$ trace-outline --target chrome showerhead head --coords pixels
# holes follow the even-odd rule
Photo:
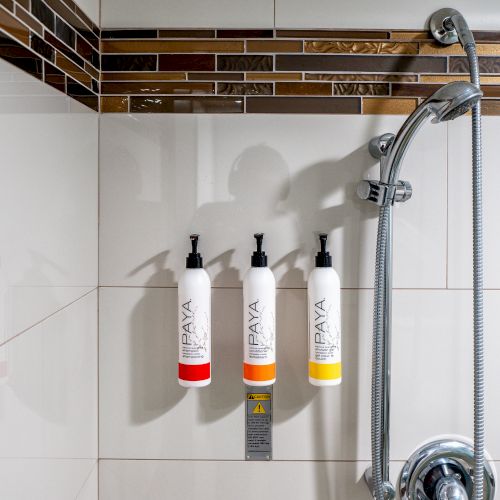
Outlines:
[[[475,105],[480,99],[482,95],[482,91],[472,84],[468,82],[452,82],[442,87],[426,100],[423,104],[429,106],[435,116],[431,122],[435,123],[452,120],[460,116],[465,113]]]

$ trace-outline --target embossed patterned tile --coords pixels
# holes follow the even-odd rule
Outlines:
[[[334,95],[359,95],[363,96],[370,95],[374,96],[379,95],[389,95],[390,91],[389,84],[361,83],[334,83]]]
[[[305,41],[304,46],[305,52],[316,53],[334,53],[357,54],[418,54],[418,45],[413,43],[381,42],[376,42],[358,41],[354,42],[338,41]]]
[[[305,73],[305,80],[320,80],[339,81],[356,82],[360,81],[375,82],[379,81],[388,82],[418,82],[418,75],[378,74],[371,73],[367,74],[362,74],[356,73],[350,74],[328,73]]]
[[[273,95],[273,83],[217,83],[217,94],[222,95]]]

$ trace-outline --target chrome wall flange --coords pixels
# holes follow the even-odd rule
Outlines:
[[[450,18],[456,15],[460,15],[460,13],[454,9],[450,8],[444,8],[437,11],[430,17],[429,24],[429,28],[434,38],[439,42],[446,45],[453,44],[459,41],[458,33]]]
[[[473,447],[470,443],[456,439],[438,439],[422,446],[413,453],[404,466],[400,476],[398,488],[401,496],[401,500],[437,500],[446,499],[467,500],[472,498],[474,470],[474,452]],[[495,491],[495,476],[491,464],[486,460],[484,474],[484,500],[493,500]]]
[[[394,500],[396,497],[396,491],[393,485],[388,481],[383,482],[384,500]],[[364,477],[365,482],[373,497],[373,485],[372,470],[371,466],[365,470]]]

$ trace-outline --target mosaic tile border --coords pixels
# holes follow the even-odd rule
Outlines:
[[[97,111],[106,112],[219,113],[408,114],[428,95],[447,82],[468,79],[468,63],[459,45],[439,47],[425,31],[377,30],[183,29],[99,29],[72,0],[0,0],[0,56],[41,80]],[[477,31],[476,35],[483,85],[485,114],[500,114],[500,31]]]

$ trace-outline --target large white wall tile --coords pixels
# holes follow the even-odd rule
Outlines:
[[[226,28],[272,28],[274,24],[274,0],[254,0],[250,2],[243,0],[184,0],[180,2],[173,0],[147,0],[141,3],[124,0],[101,0],[101,25],[106,28],[159,28],[166,27],[181,28],[205,27]]]
[[[94,459],[51,459],[47,458],[33,459],[20,459],[10,458],[8,459],[0,459],[0,498],[8,500],[67,500],[71,499],[84,500],[97,500],[97,496],[81,497],[82,487],[88,483],[89,474],[97,469]],[[92,480],[96,480],[96,471]]]
[[[100,25],[100,6],[101,0],[74,0],[83,11],[96,25]]]
[[[375,6],[367,0],[357,0],[348,2],[340,0],[275,0],[276,8],[276,28],[306,28],[389,29],[427,29],[427,18],[438,9],[445,5],[434,0],[425,0],[411,4],[411,8],[404,8],[402,4],[396,0],[383,0]],[[463,13],[472,29],[498,29],[500,22],[500,13],[496,0],[482,0],[473,4],[466,0],[454,0],[453,7]]]
[[[201,233],[201,247],[208,270],[216,286],[238,286],[249,264],[254,232],[264,230],[266,251],[280,287],[304,287],[317,247],[315,232],[326,231],[331,234],[330,247],[344,288],[372,287],[377,216],[377,207],[357,198],[355,187],[360,178],[378,176],[378,165],[368,154],[366,144],[373,136],[398,129],[404,117],[370,116],[238,116],[104,115],[101,120],[101,210],[100,233],[101,285],[132,285],[173,286],[184,266],[189,244],[188,234],[192,231]],[[424,127],[410,148],[403,170],[403,178],[412,181],[414,197],[395,209],[395,287],[440,288],[445,286],[446,254],[446,124]]]
[[[0,253],[0,343],[58,310],[96,286],[97,282],[97,205],[98,117],[96,113],[68,112],[67,98],[62,104],[60,98],[45,90],[44,84],[24,74],[7,63],[0,63],[1,88],[6,102],[12,102],[14,92],[21,100],[36,95],[41,107],[35,112],[16,108],[7,113],[0,102],[0,135],[2,139],[2,162],[0,168],[0,231],[2,238]]]
[[[102,292],[100,306],[100,457],[107,458],[242,459],[244,451],[243,387],[241,380],[241,290],[214,289],[214,377],[211,387],[199,390],[185,390],[177,386],[176,289],[104,288]],[[370,460],[370,411],[372,291],[343,291],[343,381],[340,387],[317,389],[307,382],[306,311],[304,290],[279,290],[277,316],[278,374],[275,393],[274,458],[278,460]],[[405,460],[419,443],[438,434],[472,435],[472,347],[471,293],[467,291],[420,291],[403,290],[395,292],[394,302],[392,436],[392,458]],[[488,381],[500,377],[500,368],[493,358],[500,347],[500,341],[488,330]],[[487,324],[496,324],[500,303],[500,292],[487,292]],[[494,459],[500,457],[500,433],[493,427],[489,427],[488,448]],[[492,423],[500,418],[500,405],[492,392],[488,400],[488,418]]]
[[[0,426],[1,456],[6,457],[96,458],[97,454],[97,291],[94,291],[26,332],[11,340],[0,348],[3,370],[0,376]]]
[[[449,123],[449,130],[449,245],[448,249],[449,271],[448,285],[452,288],[472,288],[472,174],[471,117],[464,117]],[[487,116],[482,118],[483,132],[483,207],[484,230],[484,287],[500,289],[500,237],[499,226],[500,200],[497,187],[500,183],[500,173],[497,148],[500,125],[500,117]]]
[[[96,461],[89,476],[86,479],[75,500],[98,500],[98,462]]]

